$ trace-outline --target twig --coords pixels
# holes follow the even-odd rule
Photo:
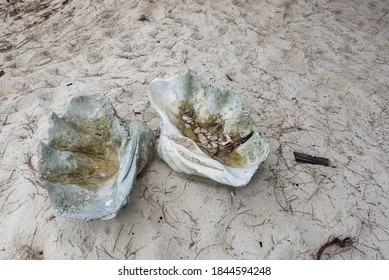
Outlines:
[[[100,248],[96,246],[96,249],[104,253],[113,259],[116,260],[116,258],[109,253],[108,252],[103,245],[100,246],[104,249],[100,249]]]
[[[188,212],[185,210],[181,209],[181,211],[188,215],[191,221],[196,225],[197,225],[197,220],[199,219],[194,219],[192,215]]]
[[[267,223],[270,219],[266,218],[260,223],[256,224],[248,224],[244,223],[245,226],[252,227],[258,227],[263,225]]]
[[[16,46],[16,49],[18,49],[22,46],[29,42],[30,40],[30,38],[27,38],[24,40]]]
[[[137,249],[133,250],[131,250],[133,238],[131,237],[129,241],[125,247],[124,246],[125,251],[126,249],[125,256],[127,260],[132,254],[134,257],[135,258],[136,253],[140,250],[146,247],[146,245],[142,246]]]
[[[176,223],[180,221],[175,221],[171,215],[169,213],[165,205],[165,201],[164,203],[163,201],[161,209],[163,218],[167,224],[171,227],[175,229],[177,229],[177,227],[166,219],[167,215],[168,216]]]
[[[5,146],[2,152],[0,153],[0,157],[3,158],[5,153],[10,141],[8,141]],[[1,128],[0,131],[1,133]]]
[[[25,163],[33,174],[37,172],[37,171],[32,162],[32,158],[34,155],[32,152],[28,151],[25,155]]]
[[[27,202],[27,200],[26,200],[20,204],[14,209],[7,212],[7,215],[15,211],[21,207],[21,206]]]
[[[274,247],[279,244],[283,241],[287,239],[289,236],[285,236],[285,237],[281,239],[276,243],[274,244],[274,241],[273,242],[274,245],[273,246],[272,247],[267,253],[264,257],[265,260],[268,256],[269,256],[271,251],[274,250]],[[273,236],[272,239],[273,241]]]
[[[377,20],[377,22],[381,21],[383,17],[387,15],[388,11],[387,11],[380,17],[381,18]]]
[[[37,230],[37,227],[36,227],[33,234],[31,242],[31,245],[30,245],[32,248],[34,241]]]
[[[257,217],[253,214],[247,212],[249,212],[253,210],[254,209],[250,209],[246,210],[236,214],[229,222],[226,227],[226,231],[227,230],[232,227],[230,227],[231,224],[238,216],[243,215],[247,215],[255,217]]]
[[[328,242],[321,246],[315,258],[316,260],[320,260],[321,256],[325,249],[334,245],[337,245],[342,248],[349,247],[353,247],[353,243],[355,242],[355,238],[353,238],[347,237],[342,240],[336,237],[331,241]]]
[[[217,244],[212,244],[205,247],[200,250],[199,250],[194,259],[196,260],[200,254],[201,253],[208,248],[216,246],[224,245],[221,243],[215,243]]]
[[[123,224],[120,229],[116,239],[114,243],[113,250],[114,253],[115,251],[116,245],[120,235],[123,229],[124,225],[125,224]]]
[[[313,156],[297,152],[293,152],[295,157],[295,160],[298,162],[313,164],[327,166],[334,167],[331,163],[329,159],[327,158]]]

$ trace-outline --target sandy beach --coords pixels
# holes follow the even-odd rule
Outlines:
[[[342,247],[336,244],[324,250],[320,259],[389,259],[389,6],[387,1],[269,0],[249,1],[227,0],[142,1],[0,0],[0,259],[179,259],[298,259],[313,260],[323,244],[336,238],[351,238],[353,242]],[[48,117],[52,111],[61,116],[73,97],[98,93],[107,95],[121,118],[147,123],[158,137],[160,119],[148,99],[150,81],[158,77],[167,78],[187,71],[210,80],[216,86],[236,92],[253,119],[257,129],[270,143],[270,154],[247,186],[240,188],[224,186],[208,179],[175,172],[156,155],[150,165],[139,175],[126,205],[114,219],[87,222],[62,218],[51,207],[47,192],[37,181],[37,146],[40,141],[47,141]],[[333,166],[314,165],[296,162],[293,151],[328,158]]]

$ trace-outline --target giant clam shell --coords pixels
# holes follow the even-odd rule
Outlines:
[[[230,91],[223,91],[211,85],[209,81],[192,75],[188,72],[169,79],[157,78],[150,83],[150,101],[159,114],[161,121],[161,133],[157,149],[159,156],[175,171],[207,177],[223,184],[239,187],[247,184],[260,165],[267,158],[269,151],[269,145],[267,140],[263,139],[255,129],[254,123],[248,111],[242,109],[242,104],[238,95]]]
[[[38,146],[38,175],[48,193],[53,208],[63,217],[85,220],[96,219],[109,219],[114,217],[117,213],[127,202],[128,197],[137,176],[148,163],[152,160],[155,143],[154,135],[150,128],[141,123],[133,126],[128,122],[119,118],[108,97],[98,94],[73,98],[68,106],[65,114],[61,118],[53,112],[49,119],[48,144],[40,142]]]

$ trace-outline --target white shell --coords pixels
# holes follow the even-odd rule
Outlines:
[[[127,202],[128,196],[135,182],[137,174],[152,160],[155,143],[154,135],[150,128],[141,123],[134,126],[118,117],[108,97],[98,94],[78,97],[72,99],[64,116],[60,118],[53,112],[49,119],[49,135],[47,144],[40,142],[38,146],[38,175],[48,193],[53,208],[63,217],[85,220],[113,218]]]
[[[239,96],[230,91],[223,91],[212,86],[209,81],[193,76],[189,72],[169,79],[157,78],[150,83],[150,101],[159,114],[161,121],[161,133],[157,149],[159,155],[174,171],[206,177],[223,184],[239,187],[247,184],[260,165],[267,158],[269,151],[268,141],[260,137],[259,133],[254,131],[255,127],[248,111],[243,110]]]

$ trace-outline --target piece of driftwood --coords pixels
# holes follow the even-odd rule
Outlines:
[[[313,156],[297,152],[293,152],[295,157],[295,160],[298,162],[313,164],[319,165],[328,166],[335,167],[333,166],[332,166],[330,160],[327,158]]]

